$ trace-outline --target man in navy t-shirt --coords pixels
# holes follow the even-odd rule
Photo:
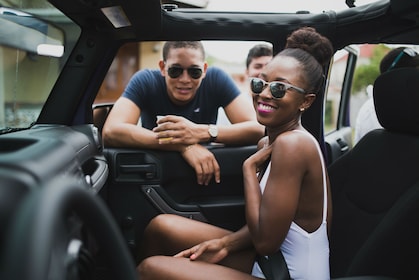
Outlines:
[[[220,182],[220,171],[219,166],[213,154],[204,147],[201,143],[217,142],[229,145],[242,145],[255,144],[264,135],[264,128],[257,122],[255,113],[250,103],[226,73],[220,69],[213,67],[208,68],[205,58],[205,53],[202,43],[198,41],[168,41],[163,48],[163,58],[159,63],[159,70],[141,70],[132,77],[124,92],[115,104],[103,128],[103,138],[106,146],[160,149],[179,151],[185,159],[196,171],[198,183],[207,186],[213,175],[216,182]],[[223,107],[229,120],[233,125],[216,125],[218,108]],[[137,125],[140,116],[142,126]],[[164,116],[158,120],[157,116]]]
[[[142,126],[149,129],[153,129],[156,125],[156,116],[175,115],[182,116],[195,123],[204,124],[214,124],[217,119],[217,111],[219,107],[225,107],[231,102],[241,93],[230,77],[223,71],[217,68],[211,67],[207,69],[205,76],[195,94],[187,103],[179,105],[172,102],[167,93],[167,86],[164,78],[159,70],[143,70],[136,73],[132,78],[122,96],[129,99],[141,108],[141,120]]]

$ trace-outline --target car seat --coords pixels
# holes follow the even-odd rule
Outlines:
[[[365,135],[353,149],[329,166],[329,172],[333,205],[333,215],[330,238],[330,262],[332,278],[365,275],[378,275],[392,277],[399,279],[410,279],[417,278],[419,274],[419,117],[419,69],[401,68],[381,74],[375,81],[373,96],[378,119],[383,128],[374,130]]]

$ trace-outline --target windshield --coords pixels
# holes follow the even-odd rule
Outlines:
[[[36,120],[72,48],[80,33],[72,22],[45,0],[34,0],[0,0],[0,125],[0,131],[4,132],[13,129],[30,127]],[[66,35],[66,30],[71,30],[71,36]]]

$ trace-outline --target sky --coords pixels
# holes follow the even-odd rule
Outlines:
[[[244,64],[247,56],[248,50],[259,42],[253,42],[255,41],[249,42],[241,42],[233,41],[229,42],[211,41],[202,41],[207,55],[211,55],[216,57],[224,61],[229,62],[239,62]]]
[[[347,7],[345,0],[209,0],[207,8],[209,10],[224,10],[247,11],[261,11],[268,12],[272,11],[293,12],[300,10],[308,10],[314,12],[321,12],[325,10],[334,10],[338,11]],[[355,5],[359,6],[367,3],[374,2],[374,0],[355,0]]]
[[[313,12],[321,12],[325,10],[334,10],[338,11],[347,8],[344,0],[272,0],[209,0],[209,3],[207,7],[208,10],[214,10],[249,11],[257,11],[268,12],[272,11],[293,12],[300,10],[309,10]],[[230,42],[226,43],[218,42],[207,42],[203,42],[207,53],[228,62],[243,62],[243,64],[248,51],[256,42]],[[375,0],[356,0],[354,5],[359,6],[372,2]]]

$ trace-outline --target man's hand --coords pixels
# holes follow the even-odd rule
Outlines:
[[[156,133],[159,140],[160,144],[179,144],[190,145],[198,143],[203,141],[202,137],[203,133],[203,129],[199,125],[192,122],[183,117],[170,115],[160,118],[157,122],[158,126],[152,130]],[[204,130],[205,137],[206,135]]]
[[[199,244],[191,248],[178,253],[173,257],[181,257],[188,258],[191,260],[198,260],[207,262],[212,263],[218,263],[222,260],[228,255],[228,251],[225,247],[221,239],[213,239],[215,240],[210,240]]]
[[[220,168],[213,154],[204,147],[198,143],[209,137],[209,136],[206,126],[196,124],[183,117],[177,116],[170,115],[159,118],[157,122],[158,126],[153,129],[156,134],[160,144],[165,145],[176,145],[181,147],[180,151],[185,160],[194,168],[196,173],[198,184],[207,186],[214,175],[215,182],[220,183]]]
[[[220,168],[218,163],[213,154],[207,149],[201,145],[197,144],[193,144],[185,147],[181,153],[185,160],[195,169],[197,177],[198,184],[203,185],[208,185],[213,175],[216,183],[220,183]]]

